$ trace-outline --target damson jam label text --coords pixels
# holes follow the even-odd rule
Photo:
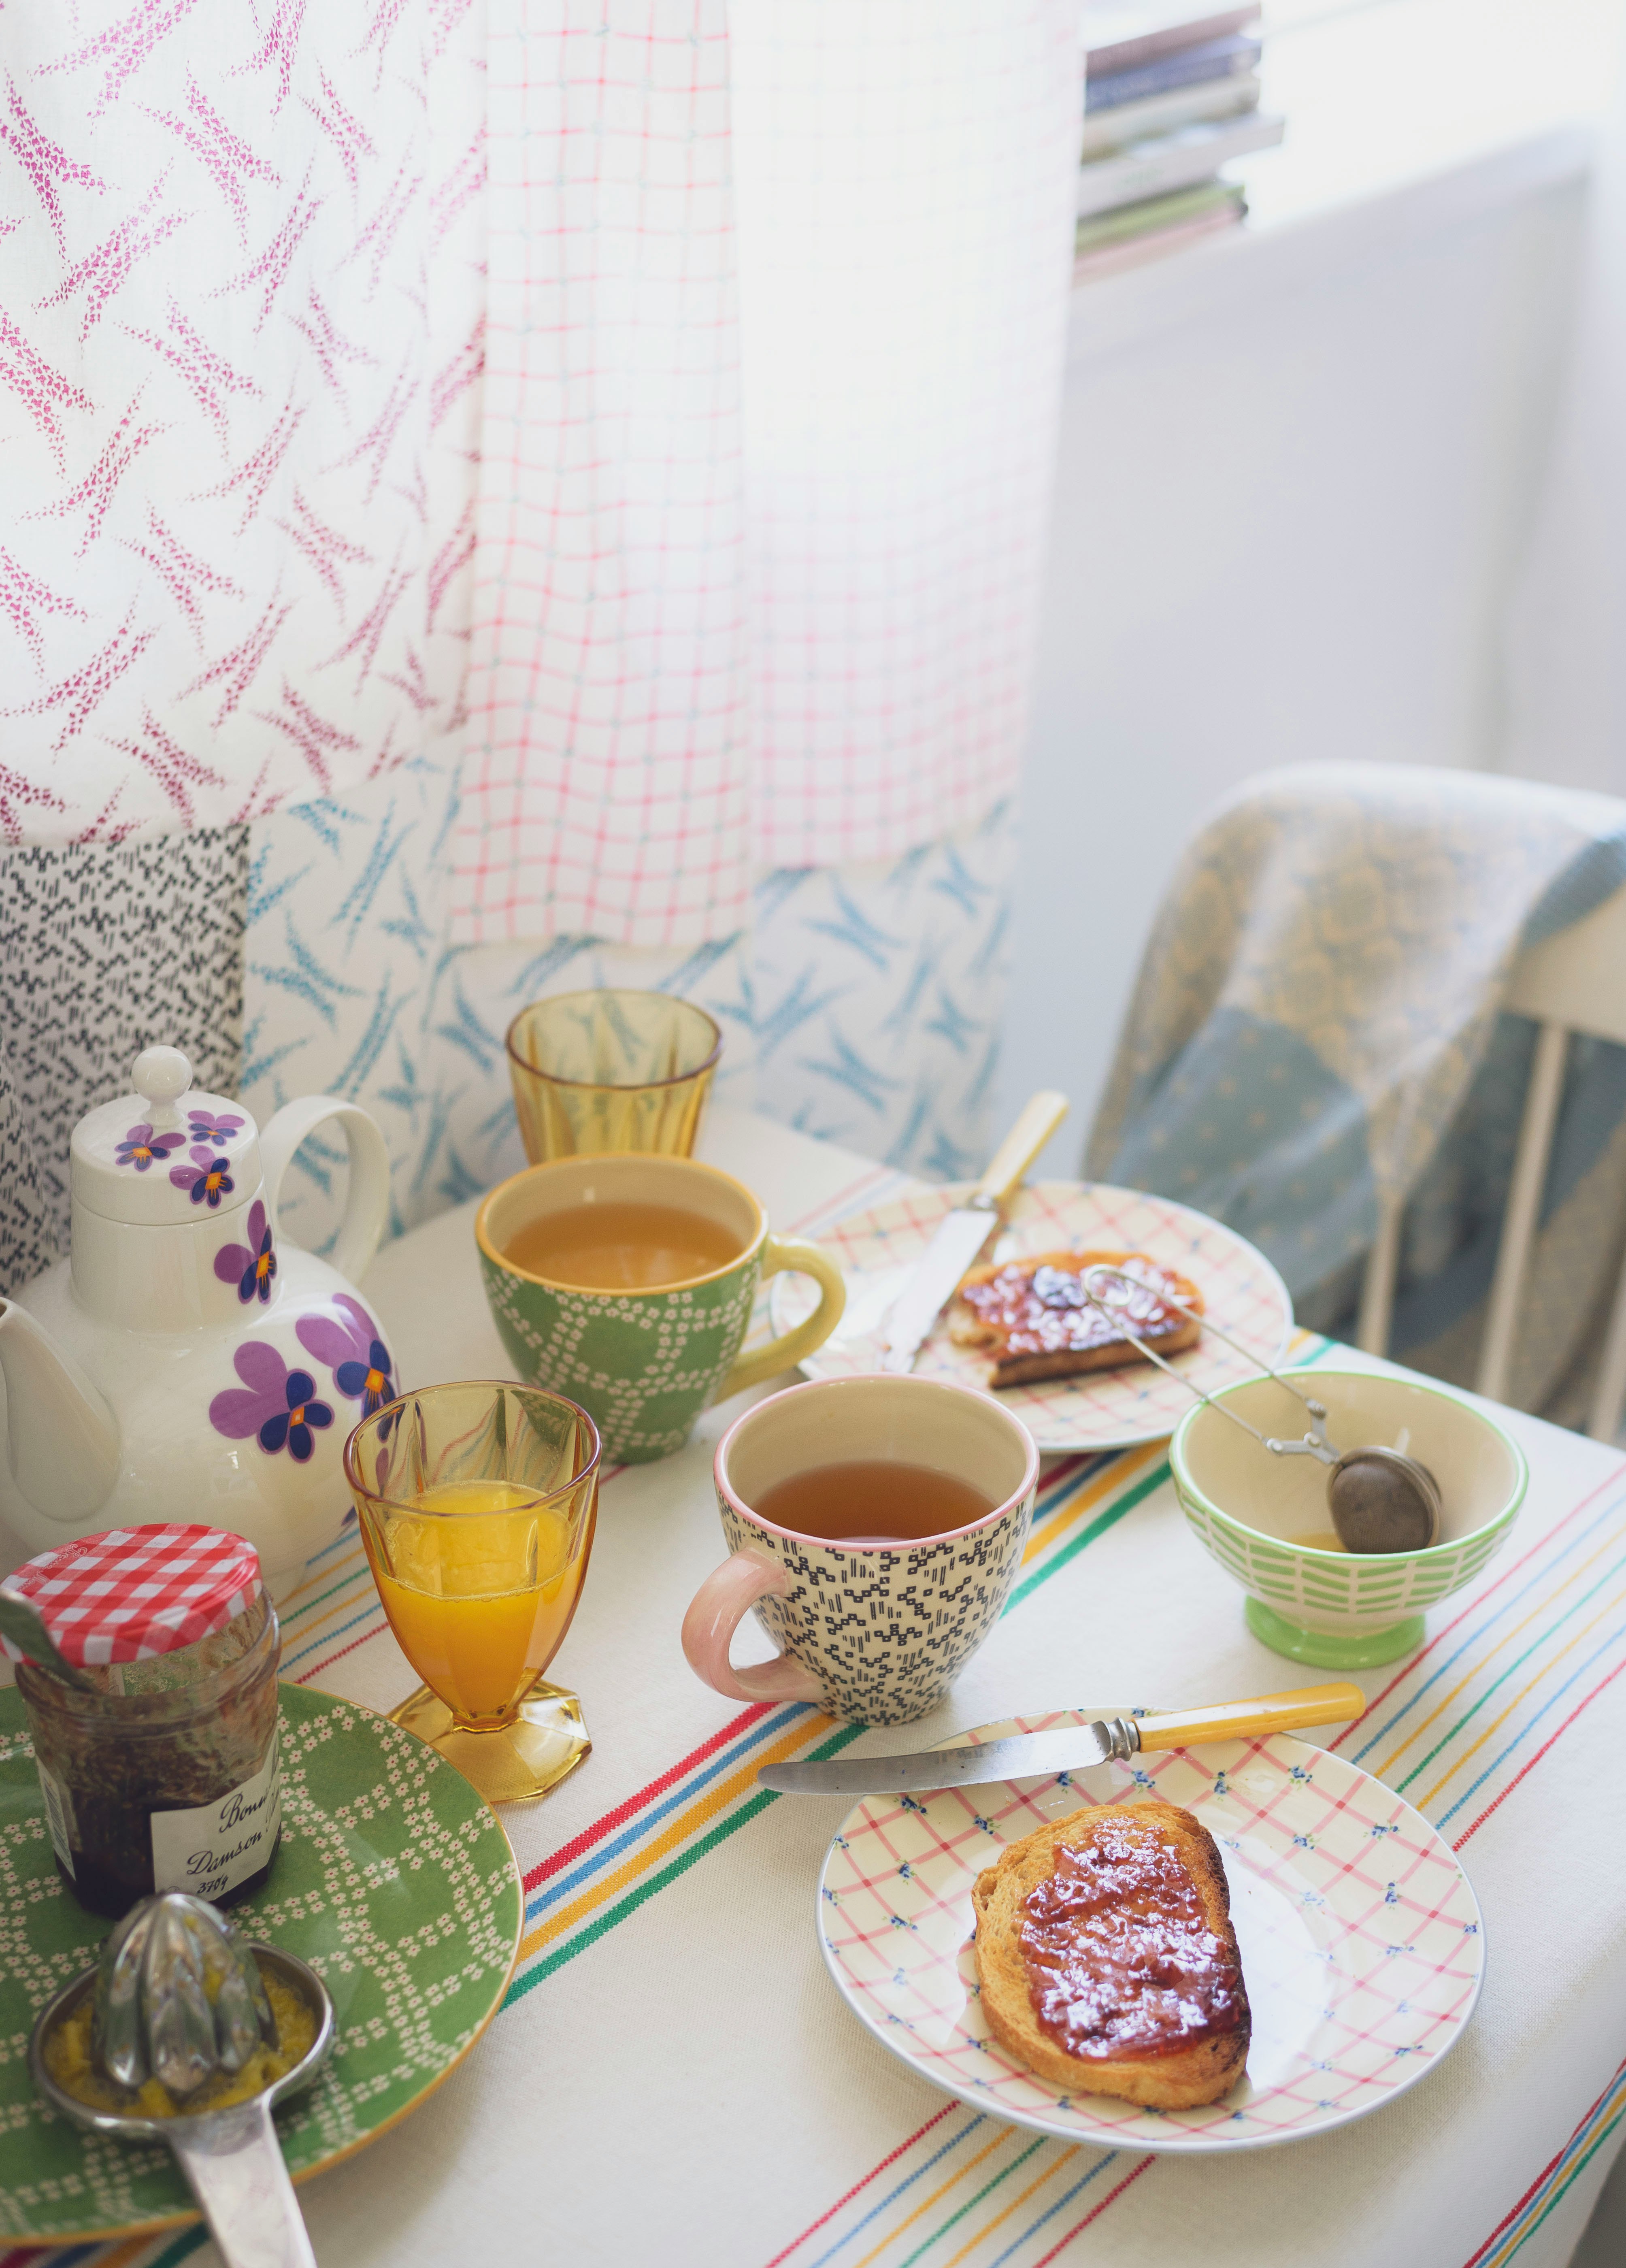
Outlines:
[[[267,1865],[279,1830],[282,1791],[279,1726],[265,1766],[253,1778],[203,1807],[152,1812],[151,1821],[155,1890],[184,1891],[208,1900],[218,1900]]]

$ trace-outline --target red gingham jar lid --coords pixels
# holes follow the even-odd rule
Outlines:
[[[73,1666],[84,1667],[139,1660],[176,1651],[224,1629],[260,1596],[263,1587],[257,1552],[239,1536],[198,1524],[157,1524],[114,1530],[77,1540],[28,1560],[4,1580],[4,1587],[35,1607],[60,1654]],[[0,1646],[11,1660],[27,1659],[16,1646],[0,1636]]]

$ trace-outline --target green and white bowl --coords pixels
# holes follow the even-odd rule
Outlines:
[[[1212,1405],[1193,1405],[1172,1439],[1170,1459],[1176,1491],[1188,1523],[1210,1553],[1247,1592],[1246,1621],[1262,1643],[1295,1660],[1344,1669],[1376,1666],[1412,1651],[1423,1641],[1425,1610],[1475,1578],[1507,1540],[1528,1484],[1527,1461],[1515,1443],[1483,1411],[1448,1392],[1390,1373],[1318,1368],[1285,1373],[1328,1408],[1327,1436],[1341,1451],[1372,1443],[1401,1449],[1431,1468],[1444,1499],[1440,1541],[1427,1550],[1388,1555],[1353,1555],[1317,1546],[1321,1537],[1335,1543],[1326,1494],[1328,1469],[1313,1457],[1273,1454]],[[1270,1436],[1302,1439],[1310,1423],[1301,1403],[1274,1381],[1262,1376],[1231,1387],[1214,1397]]]

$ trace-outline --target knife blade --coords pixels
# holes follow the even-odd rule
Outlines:
[[[1136,1752],[1130,1734],[1122,1729],[1134,1719],[1115,1719],[1026,1734],[981,1744],[904,1756],[833,1759],[816,1763],[784,1763],[760,1770],[758,1785],[782,1794],[837,1794],[851,1797],[872,1793],[911,1793],[1083,1770]]]
[[[1354,1719],[1367,1705],[1361,1688],[1348,1681],[1182,1712],[1120,1717],[909,1755],[836,1758],[820,1762],[790,1762],[762,1768],[756,1775],[759,1786],[780,1794],[833,1794],[911,1793],[1085,1770],[1140,1752],[1163,1751],[1203,1741],[1232,1739]]]
[[[938,1313],[1003,1218],[1003,1209],[1034,1160],[1062,1121],[1069,1107],[1063,1094],[1043,1090],[1029,1099],[967,1203],[945,1216],[893,1307],[882,1368],[894,1374],[908,1373]]]

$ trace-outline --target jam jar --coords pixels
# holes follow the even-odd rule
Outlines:
[[[239,1537],[201,1526],[167,1524],[115,1530],[77,1541],[24,1564],[4,1583],[34,1607],[61,1658],[86,1681],[71,1684],[0,1639],[17,1664],[57,1867],[82,1906],[114,1918],[153,1891],[184,1890],[221,1904],[252,1892],[266,1881],[280,1834],[281,1779],[278,1728],[279,1626],[253,1548]]]

